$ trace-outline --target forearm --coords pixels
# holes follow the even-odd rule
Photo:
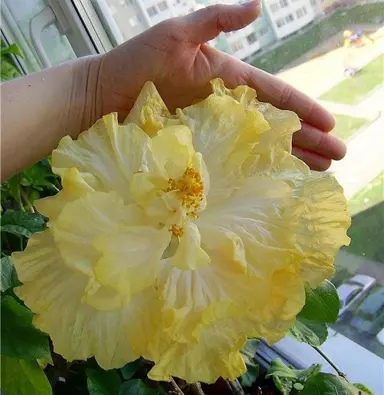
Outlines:
[[[68,135],[75,137],[83,130],[90,126],[97,114],[95,95],[97,87],[98,63],[97,58],[90,57],[77,60],[11,81],[2,84],[1,89],[1,179],[4,180],[46,156],[55,148],[62,137]]]

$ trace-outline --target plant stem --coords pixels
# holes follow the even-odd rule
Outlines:
[[[183,391],[182,391],[173,378],[172,376],[171,379],[171,385],[173,388],[173,392],[174,392],[178,395],[184,395]]]
[[[30,212],[35,213],[35,211],[33,207],[29,201],[28,197],[22,187],[20,187],[20,191],[21,197],[25,204],[29,210]]]
[[[239,381],[237,379],[233,381],[227,380],[227,381],[230,387],[235,395],[245,395],[245,393]]]
[[[191,384],[191,386],[190,386],[192,390],[195,395],[205,395],[203,390],[202,389],[201,385],[198,381],[197,383]]]
[[[346,374],[342,372],[332,360],[318,347],[316,346],[312,346],[329,364],[335,370],[339,376],[343,377],[344,379],[348,381]]]

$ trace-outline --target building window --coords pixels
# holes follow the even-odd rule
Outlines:
[[[147,8],[147,12],[150,17],[152,17],[158,14],[158,11],[156,7],[154,6],[150,6],[152,7]]]
[[[257,40],[257,36],[255,32],[254,32],[250,34],[246,37],[248,44],[252,44],[256,42]]]
[[[286,16],[285,19],[287,23],[290,23],[294,21],[294,18],[292,14],[290,14]]]
[[[234,53],[243,49],[244,47],[243,43],[241,42],[237,42],[233,44],[232,43],[231,48],[233,53]]]
[[[158,7],[160,11],[164,11],[168,9],[168,5],[166,1],[161,1],[163,2],[158,3]]]
[[[304,16],[303,10],[301,8],[297,10],[296,13],[297,18],[299,18],[299,19]]]
[[[279,4],[277,3],[274,3],[270,4],[270,6],[271,12],[275,12],[279,10]]]
[[[298,18],[300,18],[304,16],[305,15],[307,15],[307,11],[306,7],[302,7],[296,11],[296,14]]]
[[[279,29],[280,28],[285,25],[285,20],[282,18],[280,18],[276,20],[276,25]]]
[[[263,27],[259,30],[258,34],[259,36],[263,36],[268,33],[269,29],[266,25],[265,27]]]
[[[288,1],[286,0],[280,0],[280,4],[281,8],[283,8],[288,6]]]

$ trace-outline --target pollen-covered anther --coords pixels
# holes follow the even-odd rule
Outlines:
[[[184,235],[184,231],[183,227],[180,227],[175,224],[174,224],[170,226],[169,230],[174,236],[178,237],[182,237]]]
[[[178,196],[181,201],[183,206],[188,209],[188,211],[195,213],[200,207],[200,203],[203,199],[204,187],[201,177],[200,173],[193,168],[189,167],[185,171],[183,175],[179,180],[169,179],[168,184],[167,192],[172,191],[178,191]]]

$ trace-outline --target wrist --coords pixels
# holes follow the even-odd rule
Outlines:
[[[76,123],[71,125],[67,133],[76,138],[78,134],[92,126],[97,119],[101,118],[102,114],[102,102],[98,96],[100,95],[99,84],[99,74],[101,66],[101,60],[102,56],[98,55],[94,56],[90,56],[79,59],[73,63],[73,76],[69,110],[68,119],[73,119]]]

